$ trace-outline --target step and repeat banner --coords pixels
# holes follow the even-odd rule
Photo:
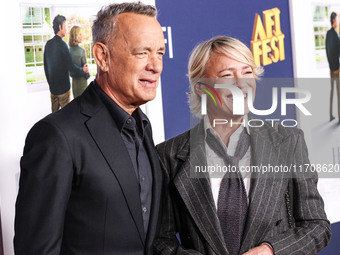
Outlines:
[[[283,78],[293,78],[292,51],[288,1],[274,1],[270,0],[260,1],[253,1],[249,0],[240,2],[220,1],[203,1],[185,0],[164,1],[158,0],[155,4],[160,13],[158,18],[163,28],[167,44],[167,53],[164,59],[164,67],[161,78],[162,84],[163,104],[165,131],[165,137],[170,138],[188,129],[190,125],[190,114],[186,94],[189,90],[189,82],[186,76],[189,54],[197,44],[214,36],[223,35],[234,37],[240,40],[252,49],[256,61],[265,67],[264,77],[272,78],[276,77]],[[262,107],[260,95],[268,96],[272,92],[270,88],[257,86],[257,97],[255,103],[258,108]],[[295,117],[294,110],[289,112],[288,116]]]

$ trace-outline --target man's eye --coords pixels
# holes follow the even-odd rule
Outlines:
[[[147,52],[139,52],[135,55],[142,56],[143,56],[147,54]]]
[[[222,78],[227,77],[231,77],[231,74],[226,74],[222,75]]]

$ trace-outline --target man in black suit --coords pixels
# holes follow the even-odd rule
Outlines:
[[[138,107],[155,97],[159,78],[162,70],[162,57],[165,51],[164,38],[161,26],[155,18],[157,10],[153,7],[139,3],[111,4],[100,11],[93,25],[93,52],[98,68],[96,80],[90,84],[84,93],[61,110],[46,117],[37,123],[28,134],[21,163],[20,184],[16,207],[14,248],[17,255],[78,254],[100,254],[104,255],[119,254],[152,254],[152,243],[158,229],[162,175],[153,142],[150,122]]]
[[[332,11],[330,21],[331,19],[331,24],[332,28],[327,31],[326,38],[326,52],[330,70],[331,82],[330,105],[330,121],[334,120],[333,112],[332,107],[333,109],[333,100],[334,86],[335,82],[336,86],[338,105],[338,109],[339,122],[340,124],[340,92],[339,69],[340,46],[339,36],[335,29],[338,25],[338,18],[336,13]]]

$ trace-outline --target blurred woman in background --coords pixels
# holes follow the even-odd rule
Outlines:
[[[71,56],[74,63],[75,64],[79,66],[82,66],[87,63],[86,58],[85,50],[81,47],[79,45],[82,41],[82,37],[81,28],[78,26],[73,26],[70,32],[70,36],[69,43]],[[70,74],[72,78],[72,87],[73,97],[75,98],[80,95],[82,94],[82,93],[86,88],[88,84],[87,85],[87,80],[90,76],[89,72],[83,76],[78,76],[71,72]]]

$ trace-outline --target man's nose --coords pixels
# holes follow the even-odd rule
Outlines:
[[[155,73],[161,73],[162,71],[163,66],[162,57],[158,55],[151,55],[148,60],[148,62],[146,68],[147,71],[151,71]]]

